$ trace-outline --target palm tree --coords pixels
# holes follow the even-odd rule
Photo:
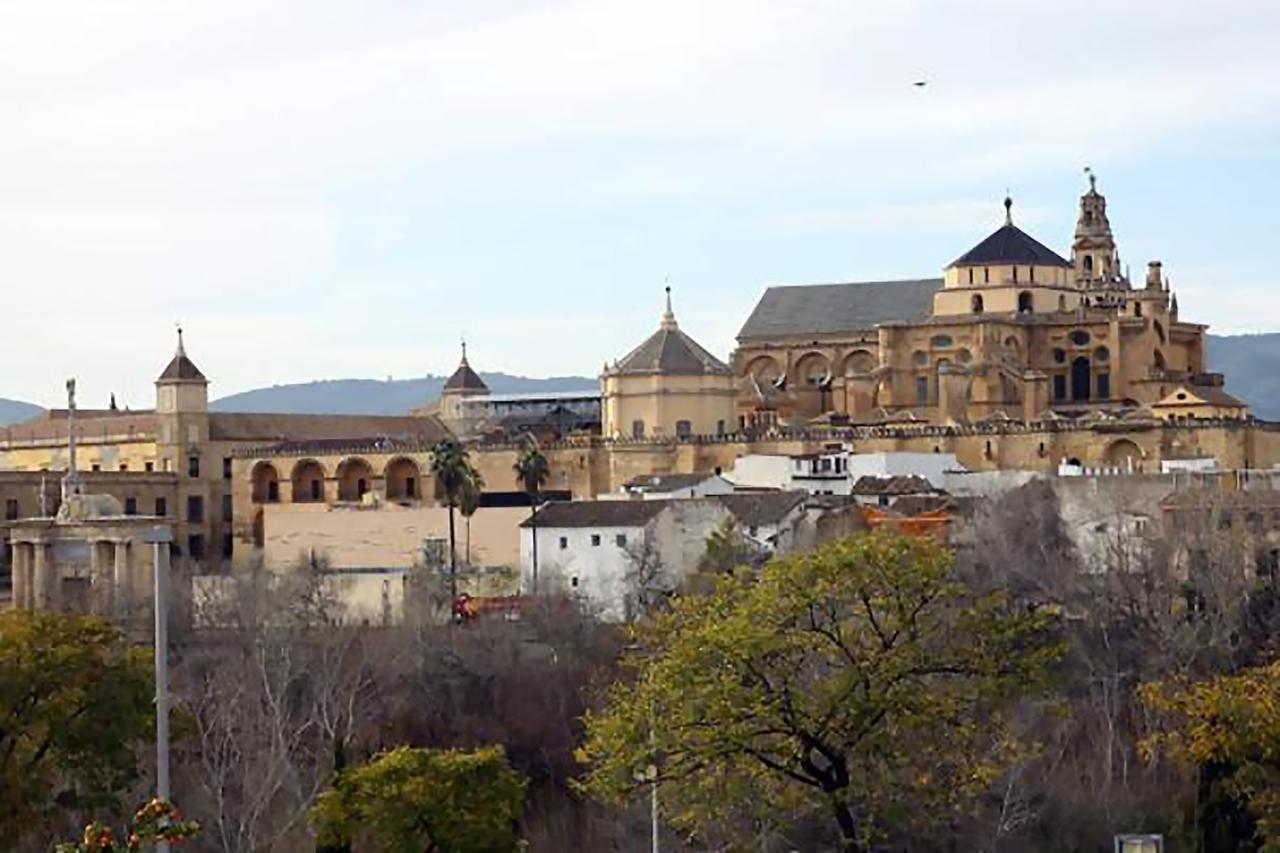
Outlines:
[[[477,470],[471,467],[469,475],[465,481],[460,495],[458,508],[466,522],[466,564],[471,566],[470,535],[470,524],[471,518],[479,508],[481,494],[484,486],[483,478]]]
[[[457,599],[455,509],[460,503],[465,484],[474,477],[480,476],[470,464],[467,451],[457,439],[450,437],[441,440],[433,447],[431,469],[440,493],[444,499],[449,511],[450,578],[451,610]]]
[[[529,496],[531,510],[530,523],[532,538],[532,593],[537,595],[538,565],[536,505],[538,495],[550,475],[547,459],[539,450],[535,439],[530,435],[513,466],[517,481]]]

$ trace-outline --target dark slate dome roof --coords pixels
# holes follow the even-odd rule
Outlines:
[[[726,374],[730,372],[728,367],[681,330],[674,327],[662,327],[618,362],[610,372],[615,374],[638,373],[694,374]]]
[[[467,360],[464,343],[463,353],[459,366],[444,384],[443,391],[458,391],[462,390],[475,391],[489,391],[488,387],[474,370],[470,366]]]
[[[1006,223],[951,264],[955,266],[1014,264],[1030,264],[1044,266],[1070,267],[1071,263],[1011,223]]]
[[[181,329],[178,329],[178,345],[175,354],[158,379],[161,382],[187,381],[206,382],[206,378],[199,369],[189,358],[185,352]]]
[[[670,290],[668,287],[666,309],[662,316],[660,327],[657,331],[619,361],[607,372],[611,375],[656,373],[690,375],[709,374],[731,374],[730,368],[706,350],[678,327],[670,302]]]

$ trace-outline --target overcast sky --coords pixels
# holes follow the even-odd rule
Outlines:
[[[102,405],[112,390],[134,407],[149,406],[179,319],[216,396],[263,385],[336,377],[407,377],[451,371],[464,333],[475,367],[530,375],[593,374],[655,328],[667,275],[683,327],[722,357],[766,285],[931,276],[999,224],[1008,187],[1018,224],[1066,255],[1086,164],[1098,173],[1125,260],[1139,279],[1147,259],[1162,258],[1184,315],[1223,332],[1280,330],[1280,274],[1280,2],[1069,2],[665,2],[449,2],[0,0],[0,395],[53,404],[67,375],[79,376],[82,405]]]

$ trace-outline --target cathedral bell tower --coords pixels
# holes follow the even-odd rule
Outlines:
[[[1118,254],[1106,211],[1106,198],[1096,190],[1096,176],[1087,168],[1090,189],[1081,197],[1077,224],[1072,249],[1072,260],[1077,281],[1083,288],[1105,286],[1122,280]]]

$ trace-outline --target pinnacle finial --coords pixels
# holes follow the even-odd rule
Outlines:
[[[661,327],[665,329],[673,329],[677,327],[677,324],[672,305],[671,296],[671,288],[668,277],[665,287],[665,309],[661,319]]]
[[[467,364],[467,345],[464,336],[461,339],[461,364]]]
[[[1096,175],[1093,171],[1090,166],[1084,166],[1084,172],[1088,177],[1091,193],[1096,192]]]
[[[176,356],[181,357],[186,357],[183,338],[183,329],[181,323],[178,323],[176,327],[178,340],[177,343]]]
[[[1004,200],[1004,205],[1006,213],[1006,225],[1012,225],[1011,209],[1013,205],[1013,200],[1006,190],[1006,196]]]

